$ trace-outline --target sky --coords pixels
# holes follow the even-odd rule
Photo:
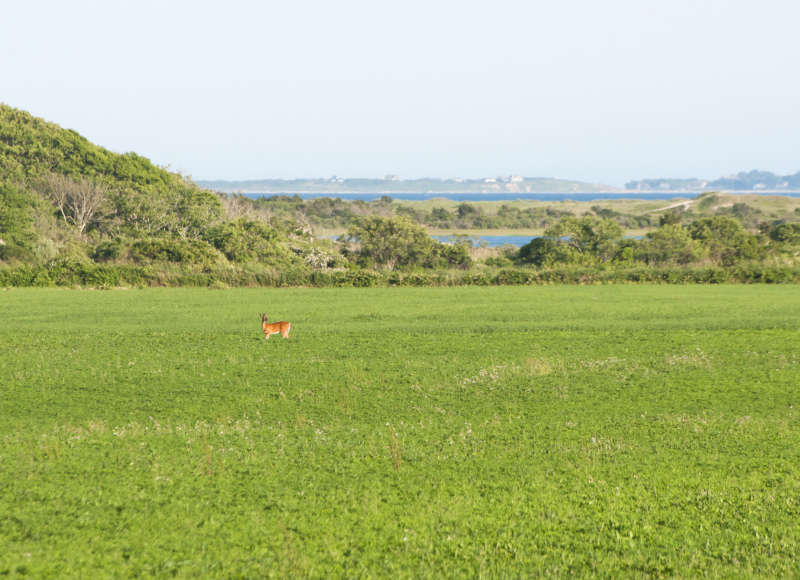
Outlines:
[[[652,177],[714,177],[756,168],[784,174],[800,171],[800,43],[797,36],[800,6],[798,0],[399,0],[168,1],[134,0],[4,0],[0,14],[0,101],[81,133],[94,142],[118,152],[133,151],[198,180],[323,177],[477,177],[502,175],[547,176],[619,185],[628,180]]]

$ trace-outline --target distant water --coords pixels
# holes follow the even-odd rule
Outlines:
[[[497,247],[505,245],[520,247],[528,243],[534,238],[539,236],[525,236],[513,235],[509,236],[497,235],[480,235],[476,236],[468,236],[472,243],[476,247],[482,246],[493,247]],[[431,235],[432,238],[438,241],[446,243],[453,243],[458,240],[455,236],[449,235]],[[333,235],[325,237],[332,240],[336,240],[340,236]]]
[[[385,196],[395,200],[412,201],[422,201],[434,199],[446,199],[454,201],[507,201],[524,200],[547,201],[594,201],[628,199],[645,200],[667,200],[677,198],[697,198],[699,193],[670,192],[654,193],[627,192],[623,193],[579,193],[389,193],[299,193],[298,196],[305,200],[320,198],[339,198],[345,200],[373,201]],[[293,193],[280,194],[270,193],[249,193],[244,196],[254,198],[269,197],[277,195],[284,195],[293,196]],[[771,193],[747,192],[752,195],[778,195],[788,197],[800,197],[800,193]]]
[[[484,245],[488,247],[496,247],[506,245],[520,247],[527,244],[533,239],[542,236],[498,235],[480,235],[476,236],[468,236],[476,247]],[[432,235],[431,237],[438,241],[446,243],[452,243],[458,240],[457,236],[447,235]],[[642,239],[642,236],[625,236],[631,239]]]
[[[480,246],[484,244],[489,247],[496,247],[504,245],[510,245],[520,247],[528,243],[534,238],[539,236],[522,236],[514,235],[510,236],[498,235],[481,235],[479,236],[469,236],[474,246]],[[450,243],[456,241],[456,237],[449,235],[444,236],[438,235],[432,235],[433,238],[441,242]]]

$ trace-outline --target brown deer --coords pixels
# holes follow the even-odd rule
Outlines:
[[[291,323],[284,321],[269,323],[266,314],[262,312],[261,316],[262,322],[262,328],[265,335],[265,339],[269,339],[271,334],[281,334],[285,339],[289,339],[289,334],[291,327]]]

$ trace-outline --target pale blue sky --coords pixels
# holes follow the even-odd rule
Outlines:
[[[406,0],[394,2],[349,0],[260,2],[227,1],[4,0],[0,17],[0,100],[72,129],[113,150],[136,152],[199,179],[328,176],[478,176],[515,174],[569,178],[618,184],[644,176],[711,177],[753,167],[788,174],[800,170],[800,42],[797,35],[800,5],[796,0],[571,0],[531,1]]]

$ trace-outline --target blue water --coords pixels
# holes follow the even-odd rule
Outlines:
[[[530,242],[535,236],[522,236],[483,235],[479,236],[471,236],[470,238],[474,246],[481,246],[483,241],[488,247],[496,247],[504,245],[510,245],[520,247]],[[444,236],[436,235],[432,235],[433,238],[441,242],[450,243],[457,241],[455,237],[450,235]]]
[[[496,247],[504,245],[508,245],[520,247],[528,243],[533,239],[542,236],[527,236],[513,235],[509,236],[501,235],[482,235],[478,236],[469,236],[474,246],[479,246],[484,245],[488,247]],[[457,241],[457,237],[450,235],[443,236],[439,235],[432,235],[431,237],[441,242],[450,243]],[[642,239],[642,236],[625,236],[631,239]]]
[[[483,235],[479,236],[469,236],[473,245],[477,247],[483,245],[490,247],[496,247],[504,245],[510,245],[520,247],[530,242],[533,238],[539,236],[520,236]],[[446,243],[453,243],[458,239],[454,236],[450,235],[431,235],[432,238],[438,241]],[[332,240],[336,240],[340,236],[333,235],[325,237]]]
[[[422,201],[434,199],[446,199],[456,201],[505,201],[524,200],[547,201],[593,201],[627,199],[652,200],[668,200],[678,198],[697,198],[699,193],[666,192],[656,193],[625,192],[627,193],[394,193],[390,194],[382,193],[301,193],[297,195],[305,200],[327,197],[353,201],[357,200],[366,201],[373,201],[385,196],[395,200],[412,201]],[[775,193],[747,192],[751,195],[778,195],[786,197],[800,197],[800,193],[795,192]],[[252,193],[243,195],[253,198],[268,197],[276,195],[296,195],[291,193],[284,194],[266,193]]]

